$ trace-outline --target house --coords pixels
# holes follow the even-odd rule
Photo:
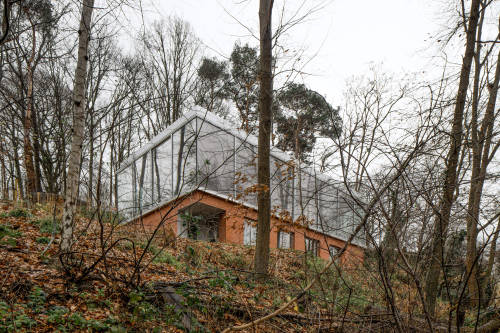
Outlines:
[[[122,163],[117,174],[119,212],[123,223],[134,221],[151,230],[160,224],[162,228],[169,229],[178,236],[207,241],[215,241],[254,245],[256,236],[257,204],[256,167],[257,138],[237,129],[230,123],[203,109],[194,109],[183,116]],[[271,154],[271,201],[272,209],[270,247],[301,250],[325,259],[343,246],[360,220],[359,209],[331,178],[319,174],[312,168],[298,168],[288,154],[273,147]],[[361,238],[355,237],[343,256],[344,260],[348,258],[362,260],[364,244]]]

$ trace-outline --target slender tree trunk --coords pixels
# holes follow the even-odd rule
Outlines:
[[[18,151],[18,143],[15,129],[17,125],[13,117],[12,120],[12,130],[13,128],[11,135],[12,135],[11,139],[13,144],[14,160],[14,162],[13,160],[16,176],[17,185],[15,182],[13,185],[13,187],[16,191],[18,193],[17,196],[22,200],[25,198],[24,193],[23,179],[22,176],[20,163],[20,159]]]
[[[482,122],[481,131],[478,131],[477,112],[473,115],[472,127],[473,135],[472,141],[473,159],[470,191],[469,193],[467,223],[467,241],[466,264],[467,273],[471,272],[468,282],[469,295],[471,299],[471,306],[477,306],[480,292],[478,283],[477,260],[477,250],[476,246],[478,231],[477,225],[478,225],[482,192],[486,175],[487,167],[489,163],[489,154],[492,141],[494,123],[495,119],[495,108],[500,76],[500,52],[498,56],[494,80],[489,89],[489,98],[484,117]]]
[[[92,207],[93,199],[93,192],[94,174],[93,170],[94,162],[94,130],[93,111],[91,111],[89,115],[90,120],[89,133],[89,175],[88,192],[87,205],[88,207]]]
[[[492,277],[491,277],[495,260],[496,255],[496,245],[499,237],[500,231],[500,218],[499,216],[497,224],[490,247],[490,249],[489,256],[484,278],[483,290],[486,290],[487,286],[492,283]],[[484,303],[488,304],[490,302],[488,301]],[[495,297],[494,293],[491,297]],[[494,289],[494,286],[491,287]]]
[[[33,152],[31,140],[32,122],[32,109],[33,105],[32,101],[33,93],[33,74],[31,62],[29,59],[27,67],[27,77],[28,83],[27,96],[27,108],[25,114],[23,127],[24,145],[24,162],[26,173],[26,183],[27,199],[30,204],[31,202],[33,193],[36,192],[36,174],[34,165],[33,160]]]
[[[471,5],[469,23],[467,28],[466,47],[461,70],[459,83],[454,112],[450,141],[450,146],[447,158],[445,171],[442,197],[439,206],[439,212],[435,219],[434,227],[431,245],[431,255],[425,283],[426,306],[431,316],[434,316],[437,296],[439,277],[442,269],[444,247],[456,186],[457,178],[458,160],[462,144],[463,120],[465,103],[469,82],[472,61],[474,54],[476,33],[479,19],[479,14],[480,0],[472,0]]]
[[[38,118],[36,108],[32,108],[33,134],[33,142],[34,162],[36,177],[36,182],[35,186],[36,188],[36,192],[42,192],[42,173],[40,163],[41,165],[40,152],[40,145],[39,141],[40,135],[39,136]]]
[[[8,200],[8,193],[9,195],[8,188],[8,181],[5,162],[5,150],[3,149],[3,145],[0,141],[0,151],[1,171],[2,191],[2,199],[4,200]]]
[[[67,182],[62,223],[61,240],[61,253],[69,253],[71,249],[73,236],[73,220],[76,208],[76,203],[79,184],[80,162],[84,135],[85,115],[85,83],[88,61],[88,46],[90,35],[90,28],[91,20],[94,4],[94,0],[83,0],[80,24],[78,32],[79,36],[78,54],[73,91],[73,121],[71,149],[68,163]]]
[[[272,29],[271,24],[273,0],[260,0],[259,11],[260,33],[260,83],[259,106],[258,169],[258,219],[256,243],[255,264],[255,272],[260,276],[266,276],[268,271],[269,258],[270,222],[270,210],[271,206],[270,197],[270,149],[273,88],[272,65]]]

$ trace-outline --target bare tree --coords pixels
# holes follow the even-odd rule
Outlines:
[[[85,81],[87,73],[88,55],[88,46],[90,37],[90,33],[92,14],[94,7],[94,0],[84,0],[82,3],[79,29],[77,66],[75,72],[73,91],[73,116],[72,141],[68,164],[68,178],[63,212],[61,236],[61,251],[64,255],[70,253],[73,240],[73,226],[79,185],[80,163],[84,133],[85,117]]]
[[[459,157],[462,145],[464,109],[469,85],[469,80],[474,53],[477,29],[479,20],[480,0],[471,0],[470,14],[466,31],[466,46],[462,64],[453,118],[452,127],[450,135],[450,144],[446,162],[446,168],[444,174],[445,179],[442,190],[442,197],[439,204],[439,211],[435,219],[431,252],[430,263],[425,285],[426,303],[427,308],[431,315],[434,316],[438,287],[438,282],[443,261],[444,245],[456,188]]]

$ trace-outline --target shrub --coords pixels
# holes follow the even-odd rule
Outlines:
[[[18,231],[13,230],[11,227],[12,226],[0,224],[0,244],[8,245],[11,246],[15,246],[17,245],[17,241],[16,239],[23,235],[22,234],[22,233]]]
[[[50,238],[48,237],[38,237],[36,240],[37,243],[42,244],[48,244],[50,242]]]
[[[46,299],[46,294],[40,287],[36,286],[32,291],[30,295],[29,296],[28,307],[35,313],[40,313],[44,311],[44,307]]]
[[[22,308],[16,309],[16,305],[12,308],[6,303],[0,300],[0,332],[25,331],[21,328],[26,328],[29,330],[37,324],[34,320],[27,316]]]
[[[36,221],[36,224],[39,225],[40,231],[41,233],[45,233],[52,234],[53,232],[58,233],[59,233],[61,228],[60,225],[60,221],[57,219],[53,220],[52,218],[47,218]],[[55,232],[54,230],[55,227]]]
[[[10,217],[29,217],[30,215],[30,213],[26,210],[19,208],[20,209],[15,209],[10,211],[9,214]]]
[[[47,321],[48,323],[57,324],[64,324],[65,322],[65,316],[69,311],[69,309],[63,306],[54,306],[48,310],[48,314]]]
[[[132,322],[143,321],[150,321],[154,319],[160,315],[160,310],[150,303],[146,301],[144,293],[140,292],[133,291],[129,293],[129,300],[128,304],[131,309],[132,315]]]

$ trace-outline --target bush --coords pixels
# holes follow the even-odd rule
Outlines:
[[[59,233],[61,228],[60,225],[60,221],[56,218],[55,221],[51,218],[45,218],[47,219],[43,219],[36,221],[36,223],[39,227],[41,233],[45,233],[52,234],[54,231],[54,227],[55,229],[55,233]]]
[[[36,240],[37,243],[42,244],[48,244],[50,242],[50,238],[48,237],[38,237]]]
[[[16,308],[16,305],[12,308],[6,303],[0,300],[0,332],[25,331],[21,328],[26,328],[29,330],[38,323],[27,316],[22,308]]]
[[[35,313],[40,313],[44,311],[46,309],[44,309],[46,298],[46,294],[40,287],[36,286],[32,291],[29,297],[28,307]]]
[[[14,230],[8,225],[4,225],[0,224],[0,244],[12,246],[16,246],[17,245],[17,241],[16,239],[23,235],[21,234],[23,233]]]
[[[160,315],[160,310],[150,303],[146,301],[144,293],[140,292],[133,291],[129,293],[129,300],[128,305],[131,309],[132,315],[132,322],[145,321],[150,321],[154,319]]]
[[[30,215],[30,213],[26,210],[19,208],[20,209],[15,209],[10,211],[8,215],[11,217],[29,217]]]

